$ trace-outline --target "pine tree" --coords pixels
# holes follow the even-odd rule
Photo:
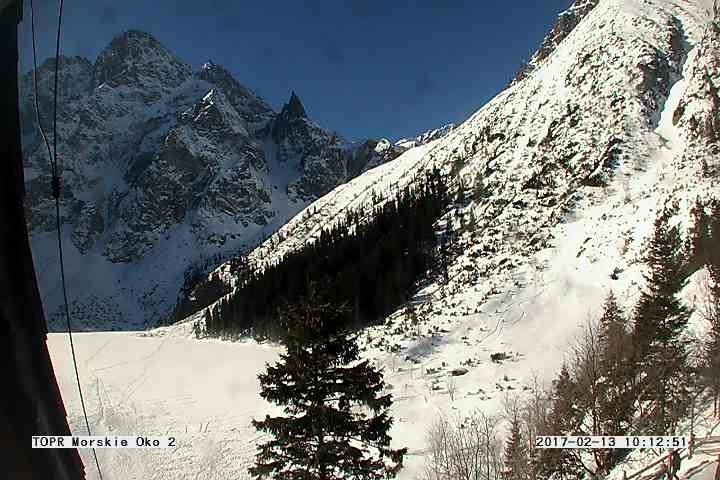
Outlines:
[[[409,304],[406,308],[405,313],[405,321],[408,326],[412,328],[414,333],[418,336],[420,336],[420,323],[416,308],[413,304]]]
[[[459,175],[465,164],[465,160],[461,156],[455,155],[452,159],[450,175],[451,178],[455,178]]]
[[[710,228],[711,218],[708,214],[704,205],[699,198],[697,198],[690,212],[692,222],[692,226],[689,235],[688,255],[689,260],[688,265],[688,274],[692,274],[707,263],[709,254],[712,249],[712,242],[710,236]]]
[[[441,265],[441,269],[445,282],[449,282],[449,267],[451,259],[451,254],[454,236],[452,225],[452,218],[448,217],[446,220],[446,225],[440,239],[440,244],[439,253]]]
[[[461,178],[458,182],[456,200],[455,198],[455,203],[458,205],[462,205],[464,206],[466,204],[465,185],[462,179]]]
[[[474,181],[473,190],[473,200],[478,203],[482,201],[490,196],[490,192],[484,182],[482,174],[478,172],[475,177]]]
[[[471,208],[466,226],[466,230],[472,232],[476,229],[477,225],[477,217],[475,213],[474,209]]]
[[[628,322],[611,291],[605,301],[603,313],[600,320],[601,359],[600,363],[601,375],[603,379],[601,386],[601,411],[604,422],[603,429],[605,435],[623,435],[628,432],[633,414],[635,395],[634,387],[635,371],[632,337],[628,329]]]
[[[576,403],[577,389],[566,365],[563,365],[557,379],[554,381],[550,422],[546,435],[555,435],[560,436],[577,434],[584,414],[578,410]],[[574,479],[582,477],[583,467],[576,455],[571,450],[563,449],[544,449],[539,451],[537,469],[538,477],[544,479],[556,478],[561,479]]]
[[[635,391],[634,386],[635,370],[632,350],[633,346],[625,315],[619,306],[614,295],[611,291],[606,298],[602,315],[600,319],[600,338],[601,350],[600,371],[602,380],[599,386],[600,396],[600,410],[602,435],[614,436],[627,435],[630,429],[634,412]],[[606,469],[611,467],[627,452],[614,449],[606,453],[604,465]]]
[[[262,397],[284,407],[285,416],[269,417],[252,423],[257,429],[275,437],[259,446],[255,466],[249,470],[254,477],[290,480],[381,479],[394,477],[400,469],[406,449],[393,450],[389,446],[391,440],[388,433],[392,423],[388,410],[392,403],[390,394],[382,394],[384,388],[383,375],[366,361],[360,361],[357,343],[341,327],[347,324],[348,309],[322,301],[312,288],[309,298],[280,310],[279,315],[287,333],[285,344],[286,351],[274,366],[268,365],[266,372],[259,375]]]
[[[710,237],[712,246],[708,252],[706,265],[709,275],[707,297],[705,302],[703,314],[710,327],[703,346],[703,359],[701,372],[704,383],[708,386],[713,394],[714,402],[714,412],[716,416],[720,416],[720,205],[714,204],[712,208],[712,219],[710,223]]]
[[[649,271],[645,276],[646,283],[635,309],[633,336],[635,362],[638,367],[640,379],[639,400],[651,403],[647,426],[650,433],[660,435],[670,432],[674,427],[677,420],[687,406],[687,346],[680,336],[687,323],[690,313],[677,296],[685,285],[687,268],[682,253],[682,241],[678,227],[668,225],[675,211],[673,207],[660,214],[655,222],[653,236],[647,244],[645,261]]]
[[[710,213],[708,221],[709,227],[708,226],[709,233],[706,245],[705,261],[709,272],[716,285],[720,284],[720,201],[715,200],[710,203]]]
[[[516,417],[511,420],[510,436],[507,441],[504,454],[505,480],[526,480],[528,476],[529,461],[528,452],[521,433],[520,420]]]
[[[216,304],[207,308],[204,314],[205,324],[205,328],[206,334],[214,334],[216,331],[216,327],[215,318],[213,311],[217,309]]]
[[[555,392],[553,400],[552,418],[556,425],[556,430],[564,432],[568,434],[577,433],[584,414],[578,408],[576,400],[577,394],[577,387],[569,372],[567,365],[563,365],[557,379],[555,380],[554,385]]]

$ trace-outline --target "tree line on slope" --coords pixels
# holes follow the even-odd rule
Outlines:
[[[259,377],[262,397],[282,407],[285,414],[253,421],[254,427],[268,439],[259,445],[255,463],[249,472],[256,478],[339,480],[343,478],[371,479],[394,478],[401,468],[407,448],[392,449],[389,431],[393,421],[389,413],[393,398],[386,390],[382,372],[360,357],[356,331],[359,326],[381,319],[407,300],[423,279],[443,271],[446,279],[449,259],[453,253],[451,227],[436,231],[436,223],[450,202],[438,170],[428,173],[421,185],[407,188],[396,197],[375,208],[370,221],[362,224],[357,213],[350,213],[339,226],[323,232],[318,241],[284,257],[276,264],[260,272],[252,272],[244,262],[238,291],[209,311],[206,317],[207,332],[211,334],[242,334],[283,339],[285,353]]]
[[[645,248],[646,283],[632,312],[623,312],[612,292],[607,296],[601,316],[588,323],[571,349],[567,361],[548,390],[534,383],[527,398],[507,397],[504,417],[490,416],[477,412],[456,423],[441,418],[430,430],[425,480],[492,480],[534,480],[599,478],[620,462],[630,451],[621,449],[585,450],[535,449],[537,435],[662,435],[679,433],[680,421],[693,413],[694,404],[713,401],[715,416],[720,415],[720,202],[713,200],[704,205],[698,200],[692,210],[693,223],[688,240],[683,242],[680,227],[673,222],[678,208],[674,204],[663,211],[655,221],[653,233]],[[690,276],[703,268],[708,275],[697,314],[706,321],[707,332],[697,343],[700,347],[693,349],[685,328],[692,312],[678,299]],[[502,446],[502,419],[509,423],[509,432]]]
[[[645,248],[646,283],[632,312],[623,312],[612,293],[607,296],[601,317],[587,324],[571,351],[569,361],[562,368],[549,391],[537,390],[525,407],[526,417],[515,416],[511,423],[511,434],[507,445],[505,478],[510,480],[575,479],[607,472],[626,456],[629,451],[621,449],[594,450],[589,454],[576,450],[533,449],[535,435],[666,435],[678,433],[679,422],[689,414],[696,403],[709,393],[718,416],[720,392],[720,202],[712,201],[705,206],[698,201],[691,212],[694,222],[688,241],[683,243],[680,228],[672,222],[678,208],[673,205],[661,213],[655,221],[653,234]],[[693,350],[685,329],[692,312],[680,300],[679,295],[690,275],[705,267],[708,279],[699,313],[707,322],[707,335],[700,340],[700,349]]]
[[[248,268],[238,271],[238,288],[206,311],[205,322],[208,335],[217,336],[249,335],[258,338],[283,338],[286,329],[277,321],[276,310],[278,305],[291,304],[307,296],[311,285],[336,305],[346,305],[350,312],[348,321],[355,329],[379,321],[408,300],[422,282],[445,269],[450,251],[451,233],[436,233],[436,223],[451,202],[440,172],[436,169],[428,173],[420,183],[405,188],[394,197],[383,202],[375,195],[375,207],[369,220],[363,220],[358,212],[350,212],[336,225],[322,231],[318,239],[298,250],[285,255],[277,262],[259,271]]]

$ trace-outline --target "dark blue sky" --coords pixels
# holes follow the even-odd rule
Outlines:
[[[222,0],[153,0],[89,1],[65,0],[62,53],[93,58],[120,31],[132,28],[148,31],[181,58],[196,68],[209,58],[227,68],[243,83],[278,109],[295,89],[313,120],[351,139],[383,136],[398,139],[451,122],[461,122],[501,90],[521,65],[534,51],[555,20],[557,13],[569,5],[570,0],[473,0],[330,0],[244,1]],[[50,56],[53,50],[56,0],[35,0],[40,60]],[[31,67],[28,0],[22,29],[23,69]]]

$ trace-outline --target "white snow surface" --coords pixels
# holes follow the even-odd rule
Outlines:
[[[416,298],[422,320],[419,336],[404,326],[401,310],[390,316],[385,325],[366,329],[363,335],[364,354],[383,368],[394,398],[393,444],[410,448],[400,480],[416,479],[423,467],[427,430],[440,414],[464,416],[475,409],[500,414],[504,395],[519,395],[536,379],[545,385],[554,377],[580,327],[597,313],[611,288],[626,309],[631,309],[643,283],[642,251],[659,206],[676,200],[680,212],[675,221],[687,229],[689,209],[696,198],[720,197],[717,177],[702,175],[701,159],[713,166],[712,141],[692,133],[692,120],[713,110],[697,73],[718,60],[717,37],[706,28],[711,0],[603,0],[529,77],[506,90],[442,139],[411,149],[393,161],[369,171],[314,202],[250,255],[258,268],[305,244],[351,209],[369,207],[373,190],[384,199],[435,164],[447,171],[457,157],[464,161],[459,177],[469,186],[479,171],[493,197],[460,210],[458,215],[476,215],[477,227],[462,234],[463,252],[451,266],[449,284],[429,284]],[[282,350],[276,346],[246,341],[195,340],[190,333],[192,323],[203,316],[199,314],[180,324],[144,333],[98,333],[75,335],[82,377],[94,433],[141,434],[176,432],[183,443],[175,452],[99,451],[106,479],[245,478],[258,438],[248,422],[277,410],[258,397],[256,374]],[[667,83],[642,92],[638,65],[670,57],[667,26],[674,15],[683,25],[686,61],[668,69]],[[49,344],[74,432],[83,432],[65,337],[59,334],[49,336]],[[690,305],[702,292],[702,271],[689,282],[682,296]],[[469,373],[454,378],[456,392],[452,401],[448,391],[450,370],[464,365]],[[490,361],[490,353],[505,352],[510,359],[497,363]],[[622,149],[604,165],[615,138]],[[711,479],[710,466],[689,478]],[[523,188],[534,176],[542,180],[541,188]],[[85,451],[88,479],[96,478]],[[592,175],[603,180],[599,185],[584,181]],[[710,70],[713,81],[718,82],[718,70]]]
[[[263,369],[265,362],[276,358],[278,347],[252,343],[232,343],[217,341],[199,341],[175,335],[159,336],[157,331],[150,334],[124,332],[82,333],[74,335],[79,370],[93,435],[171,435],[177,438],[177,449],[146,450],[97,449],[104,480],[199,479],[249,479],[246,470],[253,458],[257,435],[249,422],[251,418],[261,418],[274,410],[259,397],[256,375]],[[63,398],[68,411],[73,435],[87,435],[80,408],[67,335],[50,333],[48,342]],[[98,478],[90,450],[81,450],[88,480]]]

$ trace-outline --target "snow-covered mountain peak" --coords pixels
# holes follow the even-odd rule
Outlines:
[[[115,37],[106,48],[101,51],[94,65],[92,85],[96,87],[106,85],[115,88],[123,87],[132,89],[147,101],[155,101],[181,84],[191,76],[192,70],[190,66],[179,59],[150,34],[136,30],[129,30]]]
[[[116,36],[94,62],[77,57],[60,58],[60,90],[58,116],[58,152],[64,166],[62,210],[68,257],[68,273],[74,293],[73,315],[81,328],[141,328],[166,317],[176,301],[186,273],[218,262],[221,257],[245,251],[266,237],[307,204],[365,169],[370,159],[351,150],[339,135],[310,121],[300,99],[293,93],[280,114],[218,64],[207,62],[196,72],[149,34],[132,30]],[[62,299],[55,269],[54,210],[50,195],[46,153],[35,120],[32,71],[21,78],[22,119],[27,188],[26,209],[45,302],[52,325]],[[37,70],[41,118],[46,122],[51,118],[54,60],[48,60]]]
[[[266,125],[270,118],[275,115],[272,109],[266,102],[240,83],[223,67],[210,61],[204,63],[197,75],[197,77],[220,88],[233,106],[242,117],[248,125],[254,129],[259,129]]]
[[[290,98],[281,111],[280,116],[284,115],[290,120],[301,118],[307,118],[307,114],[303,105],[300,99],[293,89]]]
[[[276,141],[280,142],[287,137],[292,134],[293,127],[293,123],[307,121],[309,120],[305,109],[300,99],[294,91],[292,91],[290,98],[283,106],[273,125],[271,134]]]

